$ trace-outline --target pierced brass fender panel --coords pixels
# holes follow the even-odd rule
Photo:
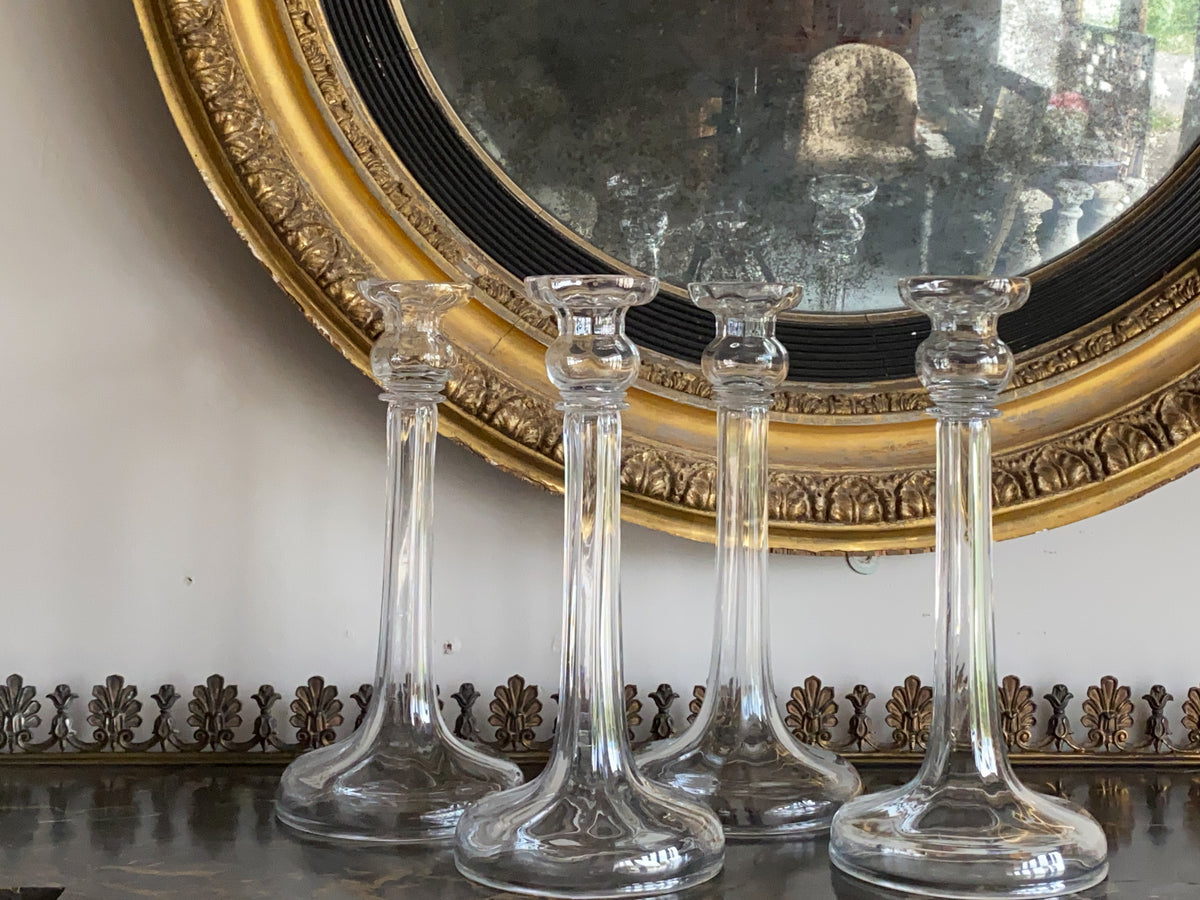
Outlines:
[[[244,703],[237,686],[216,673],[191,689],[186,705],[173,684],[163,684],[150,696],[156,710],[152,721],[135,685],[116,674],[93,686],[86,702],[88,733],[80,733],[72,724],[72,710],[85,704],[66,683],[43,695],[16,673],[0,684],[0,764],[81,762],[176,763],[276,763],[344,737],[361,724],[372,695],[371,684],[360,685],[344,703],[338,687],[315,675],[296,688],[284,713],[288,729],[276,719],[278,703],[286,702],[271,684],[262,684]],[[1041,707],[1033,688],[1011,674],[1002,680],[997,694],[1003,736],[1015,762],[1113,765],[1117,763],[1200,765],[1200,687],[1188,687],[1178,704],[1162,685],[1154,685],[1139,705],[1129,687],[1110,674],[1087,688],[1077,710],[1068,686],[1056,683],[1043,697],[1047,706]],[[844,693],[813,675],[781,697],[787,727],[803,743],[836,750],[855,762],[914,763],[924,755],[932,716],[932,688],[912,674],[880,699],[863,683]],[[484,744],[522,764],[544,764],[550,743],[556,694],[543,701],[537,685],[514,673],[486,699],[467,682],[443,700],[446,721],[460,739]],[[635,684],[625,687],[625,712],[631,741],[637,746],[682,732],[698,713],[704,698],[704,686],[693,687],[684,713],[681,696],[666,683],[643,695]],[[40,695],[51,703],[45,716]]]

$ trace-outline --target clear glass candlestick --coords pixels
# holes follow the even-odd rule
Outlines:
[[[486,794],[522,783],[518,768],[452,736],[441,717],[430,667],[432,652],[430,593],[433,479],[438,403],[454,362],[454,351],[438,331],[443,313],[468,300],[469,285],[372,281],[359,284],[363,296],[383,312],[384,330],[371,350],[372,368],[388,405],[387,514],[381,631],[373,694],[361,726],[347,739],[299,757],[284,771],[276,798],[276,816],[288,826],[327,838],[386,843],[419,843],[449,840],[463,808]]]
[[[579,898],[652,895],[677,891],[714,877],[723,865],[724,843],[720,823],[709,809],[682,794],[648,782],[633,766],[624,711],[619,588],[620,549],[619,530],[621,421],[624,393],[638,373],[639,353],[623,332],[626,309],[651,301],[658,289],[655,278],[615,276],[551,276],[527,280],[530,299],[557,315],[560,335],[547,352],[547,370],[562,397],[566,489],[563,646],[559,715],[547,769],[530,784],[489,797],[467,810],[459,824],[455,847],[455,864],[469,878],[495,888],[540,896]]]
[[[693,301],[716,316],[717,338],[705,349],[701,368],[713,387],[718,419],[717,560],[717,615],[712,658],[703,705],[693,725],[677,738],[652,744],[638,756],[638,766],[648,778],[687,791],[708,803],[721,819],[727,838],[800,837],[825,833],[837,809],[861,791],[861,781],[853,768],[833,752],[803,745],[788,731],[779,713],[771,672],[766,590],[767,558],[767,435],[771,395],[787,374],[787,351],[775,337],[775,316],[799,302],[800,290],[796,285],[760,283],[706,283],[689,285]]]
[[[810,185],[810,195],[816,205],[813,229],[815,257],[817,262],[816,281],[816,309],[825,312],[845,312],[850,268],[866,232],[866,225],[861,210],[875,198],[877,186],[872,180],[849,174],[832,174],[815,177]]]
[[[830,850],[834,864],[850,875],[884,887],[918,895],[957,898],[1040,898],[1069,894],[1101,882],[1107,873],[1106,840],[1099,824],[1083,810],[1063,800],[1033,793],[1019,782],[1010,768],[1000,724],[996,687],[991,586],[991,456],[989,419],[996,415],[996,397],[1012,375],[1012,355],[995,330],[999,314],[1019,307],[1028,296],[1028,281],[1020,278],[920,278],[902,280],[900,287],[905,304],[930,316],[934,330],[917,352],[918,374],[930,393],[937,422],[936,643],[933,721],[924,763],[916,778],[904,787],[861,798],[844,806],[834,818]]]

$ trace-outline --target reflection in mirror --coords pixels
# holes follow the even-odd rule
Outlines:
[[[395,0],[440,90],[465,128],[519,188],[573,232],[615,258],[674,283],[720,279],[802,280],[811,310],[848,311],[896,307],[896,278],[918,272],[1017,274],[1065,252],[1113,220],[1173,169],[1200,132],[1200,84],[1194,63],[1199,0],[964,0],[955,3],[869,0],[751,0],[700,4],[661,0],[582,4],[527,0],[496,4],[464,0]]]

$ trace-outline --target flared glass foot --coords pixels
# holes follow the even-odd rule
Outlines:
[[[523,778],[515,765],[487,755],[471,747],[436,743],[422,747],[370,746],[353,739],[308,753],[294,761],[284,772],[276,797],[276,815],[283,823],[298,830],[328,839],[395,844],[450,841],[462,810],[485,795],[520,784]]]
[[[536,896],[570,898],[639,897],[676,892],[712,879],[724,864],[724,841],[720,824],[709,810],[675,793],[634,778],[621,778],[605,783],[557,777],[552,774],[516,789],[488,797],[471,807],[460,819],[455,847],[455,863],[464,876],[497,889]]]
[[[835,866],[855,878],[908,895],[947,898],[1048,898],[1072,894],[1098,884],[1107,876],[1106,840],[1100,825],[1083,810],[1066,801],[1033,793],[1027,788],[950,782],[932,790],[918,783],[847,803],[834,819],[829,855]]]
[[[861,792],[861,782],[854,768],[835,754],[771,736],[766,740],[721,741],[710,731],[689,742],[690,731],[682,736],[683,747],[667,741],[662,748],[653,745],[637,757],[638,768],[646,778],[685,792],[708,804],[719,818],[728,840],[749,840],[810,837],[827,832],[838,809]]]

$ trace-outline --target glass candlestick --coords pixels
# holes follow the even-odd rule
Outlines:
[[[914,780],[901,788],[863,797],[844,806],[834,818],[830,850],[833,863],[848,874],[880,886],[923,896],[962,898],[1041,898],[1073,893],[1103,881],[1107,870],[1105,837],[1098,823],[1081,809],[1065,801],[1033,793],[1019,782],[1010,768],[1000,725],[996,689],[991,583],[991,456],[989,419],[996,415],[996,397],[1012,375],[1012,355],[995,330],[999,314],[1019,307],[1028,296],[1028,281],[1020,278],[919,278],[900,282],[903,302],[931,318],[933,331],[917,352],[918,374],[929,391],[937,418],[936,593],[936,677],[932,726],[923,766]]]
[[[817,206],[813,224],[814,249],[817,262],[816,280],[818,292],[816,309],[826,312],[845,312],[851,264],[866,233],[866,226],[861,209],[871,203],[877,193],[877,185],[872,180],[849,174],[833,174],[815,177],[810,185],[810,195]]]
[[[547,351],[547,373],[561,394],[564,417],[565,523],[564,606],[560,710],[549,762],[542,775],[527,785],[486,798],[466,811],[458,826],[454,861],[466,877],[492,887],[537,896],[579,898],[652,895],[677,891],[715,876],[723,864],[724,844],[720,823],[707,807],[645,779],[633,766],[624,709],[619,588],[620,546],[619,534],[621,421],[624,393],[638,375],[639,353],[623,332],[626,309],[649,302],[658,291],[655,278],[616,276],[550,276],[526,281],[531,300],[556,314],[560,335]]]
[[[452,736],[441,717],[431,672],[431,531],[437,410],[456,355],[439,331],[442,314],[468,300],[469,285],[404,282],[369,281],[359,284],[363,297],[383,311],[384,330],[371,350],[372,368],[388,405],[387,514],[381,631],[373,693],[362,724],[347,740],[301,755],[284,771],[276,797],[276,816],[287,825],[326,838],[387,843],[417,843],[451,839],[462,809],[485,794],[522,783],[518,768]]]
[[[787,351],[775,337],[775,316],[799,302],[798,285],[763,283],[707,283],[688,286],[694,303],[716,315],[717,337],[704,351],[701,368],[713,387],[718,419],[717,561],[717,611],[712,658],[703,705],[693,725],[677,738],[652,744],[638,756],[638,767],[648,778],[686,791],[707,802],[721,819],[727,838],[803,837],[825,832],[838,808],[861,791],[861,781],[853,768],[833,752],[803,745],[787,730],[778,710],[771,671],[766,595],[767,553],[767,436],[771,395],[787,375]]]

